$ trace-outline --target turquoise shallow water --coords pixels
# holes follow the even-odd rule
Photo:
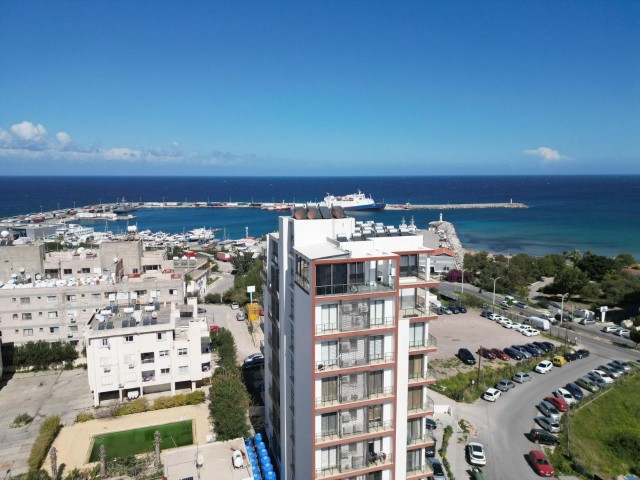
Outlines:
[[[360,189],[381,202],[423,204],[507,202],[511,200],[528,204],[529,209],[444,210],[444,219],[454,223],[465,248],[506,253],[524,252],[539,255],[576,249],[606,255],[628,252],[640,259],[640,217],[637,212],[640,204],[640,176],[635,176],[445,177],[322,177],[318,178],[276,177],[265,178],[161,177],[0,177],[0,217],[52,209],[115,201],[123,196],[132,201],[215,201],[313,201],[322,199],[327,193],[346,194]],[[178,232],[204,226],[222,228],[230,238],[243,237],[247,226],[251,236],[258,236],[277,229],[277,218],[283,212],[267,212],[255,209],[159,209],[136,211],[138,228]],[[386,211],[377,213],[359,213],[358,217],[397,225],[404,216],[408,222],[412,214],[418,226],[423,227],[439,217],[438,211]],[[126,224],[119,222],[106,225],[111,230],[126,229]],[[96,228],[103,229],[104,223],[93,223]]]

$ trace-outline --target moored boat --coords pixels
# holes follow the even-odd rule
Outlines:
[[[384,210],[386,203],[375,202],[370,196],[368,197],[358,189],[357,193],[340,196],[335,196],[328,193],[324,200],[329,208],[337,206],[341,207],[345,210],[351,211],[366,210]]]

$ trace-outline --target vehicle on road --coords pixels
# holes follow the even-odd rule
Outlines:
[[[612,333],[614,333],[614,334],[624,338],[629,338],[630,336],[630,331],[627,329],[621,328]]]
[[[552,360],[553,365],[557,367],[561,367],[566,363],[566,359],[562,356],[557,355],[553,357]]]
[[[478,355],[490,360],[495,359],[496,357],[495,353],[494,353],[489,349],[482,347],[477,351]]]
[[[510,304],[505,300],[499,303],[499,305],[504,309],[508,309],[510,306]]]
[[[560,432],[560,424],[556,421],[551,418],[543,416],[539,416],[534,419],[536,423],[542,427],[542,428],[551,433],[556,433]]]
[[[601,365],[597,367],[597,369],[604,372],[608,375],[615,380],[623,376],[624,372],[623,371],[611,366],[607,365]]]
[[[527,456],[527,459],[533,469],[539,476],[546,477],[553,477],[555,473],[553,468],[544,454],[544,453],[538,450],[531,450]]]
[[[569,406],[566,401],[562,398],[554,396],[547,396],[544,400],[550,403],[557,409],[561,412],[566,412],[569,410]]]
[[[586,358],[590,356],[590,352],[588,350],[584,349],[580,349],[576,351],[575,350],[575,354],[577,358],[577,359],[581,359]]]
[[[580,400],[584,398],[584,394],[580,387],[574,383],[567,383],[564,388],[577,400]]]
[[[473,465],[486,466],[486,459],[484,447],[483,445],[477,442],[470,442],[466,447],[466,453],[468,462]]]
[[[492,313],[491,311],[487,310],[483,310],[480,315],[482,317],[489,318]]]
[[[476,364],[476,360],[472,353],[467,349],[465,348],[461,348],[458,352],[458,358],[464,363],[468,365],[474,365]]]
[[[546,346],[549,350],[550,353],[556,349],[556,345],[551,342],[547,341],[543,341],[539,343],[541,343]]]
[[[531,381],[532,379],[531,375],[527,373],[523,372],[517,372],[517,373],[513,375],[512,380],[518,383],[522,384]]]
[[[231,304],[231,308],[234,310],[238,310],[240,307],[238,302],[234,302]]]
[[[504,348],[504,352],[508,355],[513,359],[518,360],[522,360],[524,357],[523,353],[516,349],[511,347]]]
[[[596,324],[596,320],[592,318],[591,319],[583,318],[582,318],[579,323],[582,325]]]
[[[615,325],[606,325],[608,326],[604,326],[602,329],[603,332],[608,333],[614,332],[620,328]]]
[[[587,391],[594,393],[601,389],[600,388],[591,378],[585,376],[579,378],[575,381],[575,385],[576,384]]]
[[[544,416],[551,418],[556,421],[560,422],[561,415],[560,411],[556,408],[549,402],[545,400],[539,403],[537,407]]]
[[[515,388],[515,384],[511,381],[507,379],[502,379],[496,383],[495,388],[503,392],[506,392],[511,389]]]
[[[545,360],[538,363],[534,369],[535,373],[545,374],[553,369],[553,363],[547,360]]]
[[[567,352],[563,355],[566,361],[569,362],[577,360],[577,356],[576,356],[575,352]]]
[[[629,363],[620,361],[618,360],[614,360],[609,363],[614,365],[621,368],[625,371],[628,372],[631,370],[631,367]]]
[[[210,325],[209,330],[210,328],[210,332],[220,332],[220,327],[217,325]]]
[[[205,314],[207,313],[206,309],[202,308],[203,307],[198,307],[197,309],[197,313],[200,314]]]
[[[433,474],[432,479],[435,480],[446,480],[444,469],[442,463],[438,459],[434,458],[429,458],[429,462],[430,462]]]
[[[574,397],[569,391],[564,388],[560,387],[552,392],[552,394],[556,397],[561,398],[569,405],[576,403],[577,403],[577,401]]]
[[[491,402],[495,402],[500,396],[501,395],[501,391],[495,388],[490,387],[483,393],[482,398],[486,400]]]
[[[536,443],[547,445],[555,446],[561,444],[558,438],[550,433],[542,429],[532,428],[528,435],[530,440]]]
[[[246,318],[244,312],[238,312],[236,315],[237,322],[238,321],[244,321]]]
[[[508,361],[510,358],[508,354],[507,354],[503,351],[497,348],[492,348],[491,351],[495,356],[497,359]]]
[[[245,358],[243,364],[243,368],[251,368],[260,365],[264,364],[264,358],[263,354],[257,352],[249,355]]]
[[[515,304],[515,306],[522,309],[526,309],[528,306],[525,302],[519,301],[518,300]]]
[[[597,378],[601,378],[606,384],[610,384],[614,382],[613,378],[610,376],[605,372],[601,370],[600,370],[595,369],[588,372],[587,375],[595,381]],[[598,383],[597,380],[596,383]]]

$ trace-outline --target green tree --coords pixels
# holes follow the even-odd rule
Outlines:
[[[634,329],[630,329],[630,340],[636,344],[636,348],[638,348],[638,344],[640,343],[640,330],[633,328]]]
[[[217,439],[223,441],[229,440],[240,437],[246,437],[249,432],[249,426],[247,422],[247,411],[250,404],[249,396],[245,386],[238,374],[231,373],[227,373],[218,374],[213,376],[210,392],[210,410],[214,423]]]
[[[618,305],[631,302],[635,299],[640,291],[640,279],[621,271],[607,274],[604,278],[601,285],[605,302],[610,305]]]
[[[584,286],[580,292],[580,296],[584,299],[592,300],[596,300],[600,297],[601,291],[600,285],[595,282],[589,282]]]
[[[556,275],[552,284],[548,285],[544,292],[559,294],[569,293],[569,297],[575,295],[578,293],[587,285],[588,281],[587,275],[579,269],[571,267],[566,267]]]
[[[566,260],[562,255],[558,254],[549,254],[537,260],[537,265],[538,271],[540,276],[551,277],[555,277],[566,265]]]
[[[579,269],[586,273],[589,279],[598,282],[602,281],[606,274],[619,270],[619,267],[615,260],[608,257],[594,255],[587,251],[576,264]]]
[[[619,268],[630,267],[634,266],[636,263],[636,261],[632,255],[628,253],[621,253],[615,257],[615,261],[617,264]]]

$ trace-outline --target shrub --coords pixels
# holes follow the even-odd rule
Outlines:
[[[17,428],[28,424],[32,422],[33,421],[33,417],[32,417],[26,413],[23,413],[16,416],[10,425],[10,428]]]
[[[188,405],[197,405],[203,403],[205,400],[205,393],[198,390],[185,394],[178,394],[174,396],[164,396],[156,399],[153,404],[153,410],[157,410]]]
[[[218,293],[208,293],[204,298],[205,303],[218,304],[222,303],[222,296]]]
[[[28,461],[30,471],[37,472],[40,468],[60,428],[60,417],[56,415],[46,418],[40,428],[39,433],[34,442],[31,451]]]
[[[149,410],[149,404],[147,398],[139,398],[134,400],[133,400],[128,403],[123,405],[119,407],[116,413],[116,416],[122,416],[137,413],[141,413]]]
[[[38,369],[45,369],[52,365],[59,364],[65,362],[71,362],[78,358],[78,353],[72,345],[68,343],[59,341],[55,342],[38,341],[36,342],[27,342],[26,344],[14,347],[12,363],[18,368],[23,368],[32,367]]]
[[[204,403],[205,399],[206,396],[204,392],[200,390],[197,390],[186,394],[186,404],[189,405],[197,405],[203,403]]]
[[[81,423],[89,421],[94,419],[95,418],[93,414],[84,412],[86,413],[78,413],[75,419],[75,423]]]

